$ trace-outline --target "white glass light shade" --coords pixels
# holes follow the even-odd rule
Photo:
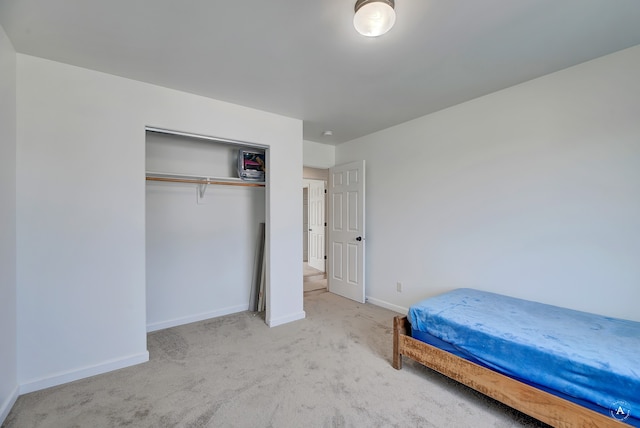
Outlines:
[[[372,37],[376,37],[386,33],[392,28],[395,22],[396,16],[394,9],[394,2],[386,0],[363,1],[361,0],[357,2],[355,7],[354,26],[359,33],[365,36]]]

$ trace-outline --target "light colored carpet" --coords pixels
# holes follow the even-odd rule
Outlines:
[[[540,427],[544,425],[406,359],[403,371],[391,368],[393,312],[372,305],[356,303],[329,293],[316,293],[305,297],[306,319],[274,328],[267,327],[260,316],[246,312],[150,333],[148,340],[150,362],[19,397],[2,428],[138,427],[423,427]]]

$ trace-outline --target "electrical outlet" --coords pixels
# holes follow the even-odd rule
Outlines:
[[[397,288],[397,292],[402,292],[402,284],[401,282],[397,282],[396,286]]]

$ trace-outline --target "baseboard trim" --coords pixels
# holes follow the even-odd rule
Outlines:
[[[19,386],[19,394],[24,394],[63,384],[112,371],[131,366],[149,361],[149,353],[146,351],[141,353],[122,358],[115,359],[91,366],[88,366],[80,369],[63,372],[22,383]]]
[[[399,313],[405,315],[408,313],[408,308],[407,308],[400,306],[381,300],[370,297],[367,297],[366,300],[367,302],[377,306],[379,306]]]
[[[11,410],[17,399],[19,395],[19,385],[16,385],[14,389],[4,401],[0,407],[0,425],[2,425]]]
[[[267,322],[268,327],[274,327],[298,320],[304,319],[306,316],[305,310],[297,313],[292,314],[282,317],[274,318],[270,318]]]
[[[200,321],[226,315],[246,311],[248,310],[249,304],[244,305],[239,305],[220,309],[213,311],[183,317],[174,319],[147,324],[147,332],[151,332]]]

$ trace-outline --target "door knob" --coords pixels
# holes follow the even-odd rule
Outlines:
[[[362,241],[362,237],[360,236],[359,236],[355,238],[357,242],[358,241]]]

